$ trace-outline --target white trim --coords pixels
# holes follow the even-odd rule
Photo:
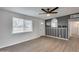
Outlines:
[[[53,36],[47,35],[44,36],[55,38],[65,40],[70,40],[68,39],[62,38]]]
[[[68,38],[70,38],[70,20],[68,18]]]

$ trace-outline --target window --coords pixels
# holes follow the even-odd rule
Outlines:
[[[19,33],[24,32],[28,32],[32,31],[32,20],[27,20],[19,18],[13,17],[13,29],[12,33]]]
[[[32,21],[26,20],[24,22],[24,30],[25,32],[29,32],[32,31]]]
[[[58,23],[57,19],[52,19],[51,22],[51,27],[58,27]]]

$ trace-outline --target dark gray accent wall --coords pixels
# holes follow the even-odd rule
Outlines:
[[[68,20],[70,17],[70,15],[65,16],[60,17],[56,18],[58,19],[58,26],[67,26],[68,28]]]
[[[57,17],[58,22],[58,26],[59,30],[56,28],[52,28],[51,25],[51,20],[53,19],[49,19],[45,20],[45,31],[46,35],[49,35],[59,37],[68,39],[68,20],[70,17],[70,15],[66,15],[68,16]],[[63,29],[60,28],[67,28],[62,30]],[[63,31],[63,35],[62,33]]]

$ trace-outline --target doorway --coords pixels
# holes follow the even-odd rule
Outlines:
[[[79,38],[79,21],[69,21],[69,31],[70,37],[74,37]]]

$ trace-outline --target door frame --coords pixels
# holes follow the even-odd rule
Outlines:
[[[72,37],[71,36],[70,29],[70,22],[79,22],[79,18],[75,18],[73,19],[68,19],[68,38]]]

